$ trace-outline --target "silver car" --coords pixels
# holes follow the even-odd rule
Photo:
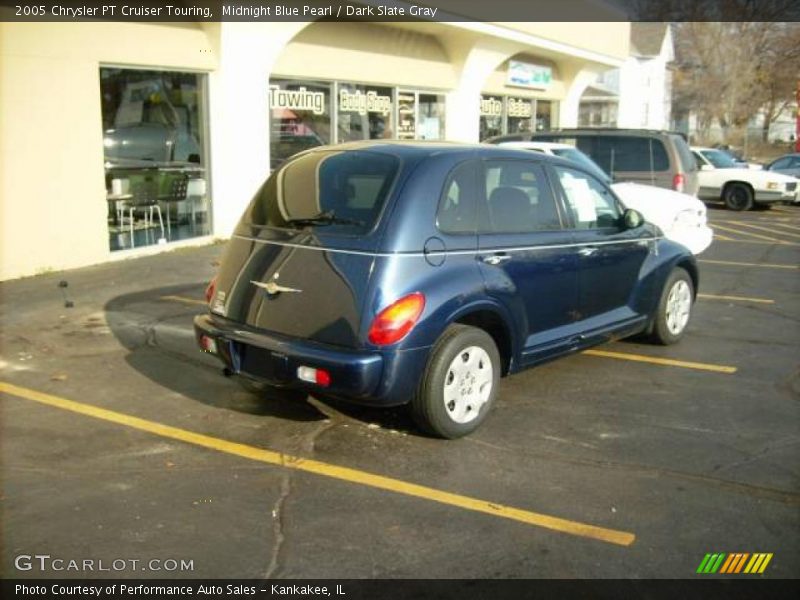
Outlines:
[[[800,178],[800,153],[793,153],[781,156],[771,163],[764,167],[767,170],[776,172]]]

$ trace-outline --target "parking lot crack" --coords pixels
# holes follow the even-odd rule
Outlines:
[[[288,497],[291,492],[291,471],[286,471],[281,480],[281,485],[280,492],[273,506],[271,514],[273,528],[274,542],[269,563],[264,576],[265,580],[271,578],[278,572],[280,565],[281,554],[286,538],[284,531],[284,506]]]

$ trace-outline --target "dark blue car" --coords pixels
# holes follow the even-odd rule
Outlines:
[[[322,147],[295,156],[273,173],[251,201],[225,250],[219,272],[206,291],[211,312],[194,320],[200,348],[219,356],[228,373],[269,386],[301,389],[315,394],[382,406],[409,404],[420,427],[434,434],[453,439],[473,431],[485,418],[497,394],[499,377],[613,339],[643,333],[664,344],[675,343],[685,332],[699,280],[695,260],[687,249],[666,239],[636,211],[626,210],[605,183],[575,164],[550,156],[492,146],[374,141]]]

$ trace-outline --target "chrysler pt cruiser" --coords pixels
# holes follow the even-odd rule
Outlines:
[[[199,348],[220,358],[225,372],[247,384],[304,390],[313,394],[381,406],[409,405],[419,427],[435,435],[453,439],[475,430],[486,417],[497,395],[499,377],[617,338],[641,333],[662,344],[676,343],[685,332],[698,286],[697,266],[691,251],[672,241],[635,211],[625,208],[606,184],[578,165],[555,157],[500,147],[419,142],[415,143],[374,141],[316,148],[294,156],[271,174],[247,207],[225,250],[217,275],[206,289],[209,312],[194,319]]]

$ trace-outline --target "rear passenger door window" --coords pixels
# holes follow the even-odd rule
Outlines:
[[[457,234],[474,234],[476,222],[476,198],[477,186],[476,162],[471,160],[455,167],[447,179],[441,196],[437,213],[437,226],[442,233]]]
[[[535,162],[511,160],[485,161],[483,189],[485,201],[481,206],[479,225],[480,232],[506,234],[561,230],[562,223],[558,208],[543,169]]]

